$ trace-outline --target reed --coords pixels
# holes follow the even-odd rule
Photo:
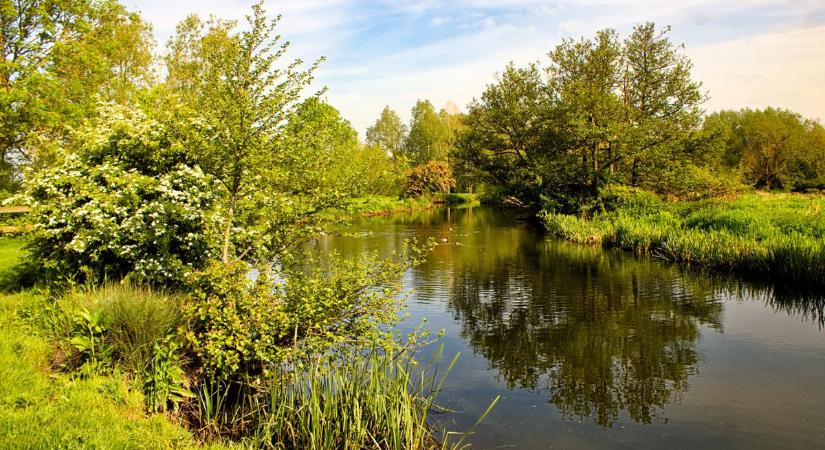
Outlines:
[[[731,201],[716,200],[712,201],[663,204],[657,209],[642,211],[619,208],[613,211],[597,214],[590,218],[543,213],[541,217],[550,233],[574,242],[621,248],[635,253],[694,266],[773,276],[783,280],[820,285],[825,282],[825,197],[790,194],[753,194]]]

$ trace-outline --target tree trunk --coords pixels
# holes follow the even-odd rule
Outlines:
[[[222,252],[221,257],[221,261],[225,263],[229,262],[229,247],[230,243],[231,231],[233,225],[235,204],[237,196],[237,191],[231,194],[228,210],[227,221],[224,231]]]

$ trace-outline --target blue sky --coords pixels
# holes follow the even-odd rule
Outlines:
[[[324,55],[327,59],[318,72],[316,87],[328,86],[327,100],[342,112],[362,134],[387,104],[406,119],[416,99],[427,98],[440,108],[451,102],[462,109],[510,61],[520,64],[547,60],[545,55],[564,37],[590,36],[597,30],[610,26],[625,35],[635,23],[649,21],[672,26],[672,40],[685,44],[685,53],[695,62],[694,77],[702,82],[710,97],[704,109],[777,106],[792,109],[806,116],[825,120],[825,0],[686,0],[682,1],[626,0],[294,0],[270,0],[265,3],[268,12],[284,14],[280,31],[292,44],[291,56],[310,61]],[[253,0],[124,0],[127,5],[140,11],[154,27],[160,53],[178,21],[193,12],[207,18],[211,14],[230,19],[243,19]]]

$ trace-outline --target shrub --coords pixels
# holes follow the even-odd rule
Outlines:
[[[657,180],[650,186],[660,195],[669,199],[691,201],[729,196],[741,191],[744,187],[737,174],[720,171],[713,171],[706,167],[701,167],[691,164],[680,166],[663,172]]]
[[[618,185],[608,185],[600,190],[599,196],[603,209],[608,212],[612,211],[623,210],[638,213],[642,213],[659,210],[662,206],[662,202],[656,194],[642,189],[628,186]]]
[[[441,161],[430,161],[427,163],[414,167],[408,172],[403,191],[404,196],[411,197],[417,197],[438,192],[448,192],[456,183],[448,163]]]
[[[398,280],[410,261],[406,258],[399,261],[381,260],[374,256],[351,260],[329,255],[322,268],[318,261],[308,261],[307,266],[284,271],[272,276],[263,271],[254,282],[248,279],[249,267],[243,263],[215,263],[193,277],[192,292],[182,306],[187,325],[186,342],[196,359],[196,365],[203,368],[202,378],[248,383],[268,373],[283,361],[300,359],[304,356],[322,354],[338,345],[357,346],[378,341],[392,342],[387,326],[396,320],[399,303],[395,298],[401,289]]]
[[[36,173],[27,183],[23,199],[32,209],[30,215],[34,228],[30,249],[31,255],[44,270],[43,274],[52,281],[85,281],[116,280],[128,275],[138,280],[166,284],[179,284],[191,271],[201,268],[213,253],[214,245],[207,218],[212,197],[211,182],[196,165],[191,164],[185,152],[173,143],[166,128],[145,118],[141,113],[104,108],[102,124],[81,137],[82,145],[78,152],[67,154],[60,163]]]

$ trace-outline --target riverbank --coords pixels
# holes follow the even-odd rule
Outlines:
[[[442,205],[476,205],[480,203],[477,195],[472,193],[448,193],[446,194],[437,194],[415,198],[402,198],[390,196],[374,195],[363,196],[352,200],[346,208],[346,214],[357,217],[386,216],[395,214],[419,211]]]
[[[770,276],[778,281],[820,285],[825,283],[825,197],[818,195],[786,194],[760,194],[745,194],[733,200],[667,203],[648,197],[623,200],[610,205],[607,210],[588,218],[544,212],[539,215],[547,230],[555,236],[578,243],[615,247],[656,258],[698,267]]]
[[[107,374],[91,373],[81,376],[55,370],[54,345],[32,318],[36,316],[46,319],[52,305],[46,294],[33,290],[24,290],[16,293],[0,295],[0,398],[0,448],[191,448],[199,446],[188,431],[162,414],[146,414],[143,394],[140,389],[133,389],[126,373],[116,371]],[[24,240],[0,239],[0,273],[5,276],[18,264],[23,254]]]
[[[181,315],[183,292],[159,291],[126,283],[80,288],[68,288],[57,293],[38,288],[21,288],[12,281],[26,280],[16,275],[26,258],[25,239],[0,239],[0,279],[4,280],[0,302],[0,448],[210,448],[366,448],[375,446],[396,449],[462,448],[462,433],[449,432],[429,414],[437,409],[434,399],[458,355],[445,368],[440,366],[440,355],[424,361],[416,360],[417,345],[368,347],[340,351],[335,358],[309,358],[309,366],[300,370],[282,370],[275,375],[242,393],[204,381],[186,365],[195,357],[191,351],[181,356],[187,338],[182,333],[193,325]]]

